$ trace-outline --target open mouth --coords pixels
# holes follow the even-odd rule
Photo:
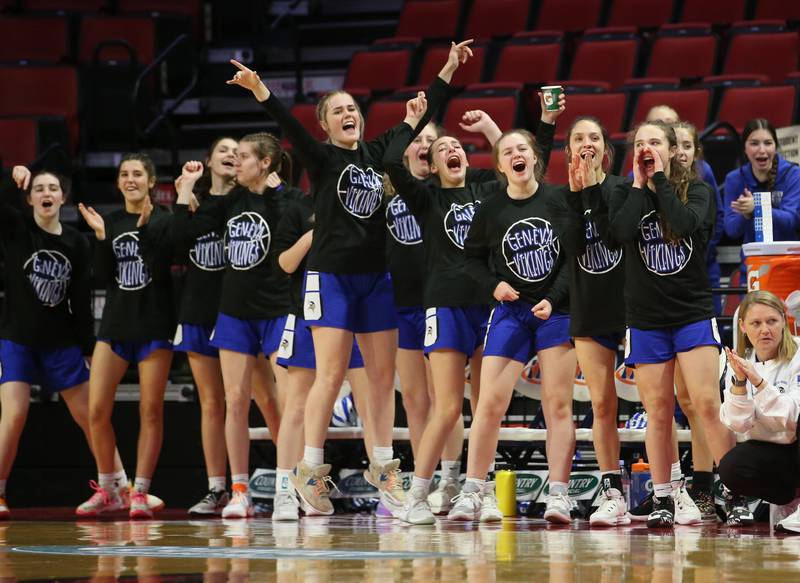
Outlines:
[[[446,162],[448,169],[453,170],[460,170],[462,166],[462,162],[459,156],[453,155],[448,158]]]
[[[645,155],[642,159],[643,164],[646,171],[650,171],[654,170],[654,158],[650,155]]]
[[[235,166],[235,161],[232,159],[226,159],[222,161],[222,166],[230,168],[234,168]]]
[[[353,131],[356,129],[356,125],[354,121],[350,120],[344,122],[342,127],[344,131]]]
[[[592,150],[585,150],[579,154],[582,159],[588,159],[586,158],[593,159],[594,157],[594,151]]]
[[[520,173],[524,172],[526,168],[526,163],[522,160],[518,160],[512,164],[512,168],[515,172]]]
[[[755,157],[756,161],[759,165],[766,165],[769,161],[769,157],[767,156],[757,156],[756,159]]]
[[[53,202],[49,200],[44,200],[42,203],[42,207],[47,209],[52,207],[53,206]]]
[[[418,153],[418,159],[422,162],[428,163],[428,154],[427,150],[420,150]]]

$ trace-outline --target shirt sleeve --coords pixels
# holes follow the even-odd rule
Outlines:
[[[413,129],[407,124],[403,123],[386,150],[384,157],[384,168],[390,179],[395,190],[403,199],[411,211],[419,221],[423,221],[430,203],[430,193],[428,187],[409,172],[403,161],[404,152],[413,139]]]
[[[755,419],[755,408],[753,400],[746,395],[735,395],[730,392],[730,380],[724,394],[724,399],[720,409],[720,419],[723,424],[734,432],[743,434],[749,431],[753,428]]]
[[[272,91],[270,96],[261,104],[273,120],[278,124],[285,135],[294,148],[293,152],[308,170],[310,174],[315,174],[324,167],[327,157],[325,146],[314,138],[306,129],[285,107]]]
[[[581,194],[583,208],[590,210],[592,219],[599,235],[604,244],[610,249],[617,249],[621,246],[619,241],[614,238],[611,228],[609,210],[609,204],[610,194],[600,185],[597,185],[584,189]]]
[[[673,233],[678,237],[688,237],[702,228],[708,213],[711,195],[708,185],[703,182],[696,181],[689,184],[686,204],[680,201],[674,188],[663,172],[657,172],[653,177],[656,192],[657,208],[662,217],[669,225]]]
[[[800,222],[800,167],[793,165],[787,173],[786,183],[783,186],[783,196],[781,200],[780,207],[773,207],[772,213],[774,222],[776,229],[793,232],[796,231]]]
[[[634,187],[629,184],[620,184],[615,187],[609,201],[609,225],[610,231],[614,238],[621,243],[632,241],[636,238],[639,232],[639,227],[643,213],[646,193],[643,189]]]
[[[467,272],[469,276],[479,287],[482,292],[486,294],[487,298],[493,298],[494,291],[501,280],[492,273],[489,265],[490,249],[489,251],[488,221],[489,205],[481,204],[476,211],[464,245],[464,252],[467,264]]]
[[[151,269],[155,270],[171,264],[174,255],[175,239],[173,231],[174,221],[174,215],[166,210],[154,214],[146,224],[139,228],[139,235],[142,259]]]
[[[187,249],[192,247],[197,238],[212,231],[224,228],[225,219],[225,204],[213,204],[207,201],[200,205],[194,213],[190,211],[189,204],[174,204],[173,225],[174,236],[179,245],[186,245]],[[225,199],[231,195],[225,195]]]
[[[580,256],[585,250],[586,242],[584,221],[580,198],[580,193],[573,192],[567,188],[559,188],[547,201],[548,209],[552,217],[559,239],[568,255],[572,257]]]
[[[724,190],[725,194],[723,207],[724,213],[724,230],[728,237],[735,239],[739,239],[743,237],[747,224],[750,219],[745,218],[742,214],[733,210],[731,203],[739,197],[743,191],[743,184],[735,177],[738,171],[734,170],[725,177]]]
[[[553,310],[567,300],[569,293],[569,273],[567,267],[566,261],[562,261],[558,269],[556,276],[550,289],[544,296],[550,303]]]
[[[304,229],[303,221],[300,203],[295,203],[288,208],[281,218],[276,230],[274,245],[274,253],[277,263],[277,267],[281,272],[286,273],[280,265],[279,258],[282,253],[292,247],[309,229]]]
[[[555,135],[555,124],[551,124],[540,120],[535,136],[537,145],[540,151],[543,167],[543,172],[546,172],[549,165],[549,162]]]

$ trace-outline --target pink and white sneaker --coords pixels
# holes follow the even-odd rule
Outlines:
[[[90,480],[89,485],[94,491],[93,495],[76,509],[76,515],[83,517],[88,517],[97,516],[103,513],[116,511],[125,508],[125,503],[123,498],[118,491],[103,489],[95,480]]]
[[[131,519],[149,519],[153,518],[153,511],[148,502],[147,494],[142,492],[132,491],[130,499],[130,506],[129,515]]]

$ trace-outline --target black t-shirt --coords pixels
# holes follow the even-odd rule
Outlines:
[[[180,237],[177,242],[179,257],[188,267],[181,298],[179,313],[179,322],[212,327],[215,323],[218,313],[224,273],[226,265],[225,256],[224,233],[223,229],[215,229],[196,236]],[[214,207],[220,205],[225,195],[214,195],[204,192],[197,195],[202,207]],[[176,208],[176,220],[184,220],[188,207]],[[181,214],[181,219],[177,218]]]
[[[682,203],[663,172],[657,172],[652,179],[657,190],[635,188],[630,184],[619,184],[614,188],[609,205],[611,232],[615,239],[625,243],[625,280],[626,321],[629,326],[645,329],[656,329],[683,325],[711,318],[714,314],[706,261],[706,248],[713,232],[716,217],[713,196],[707,184],[701,181],[694,181],[689,184],[687,204]],[[665,239],[662,217],[667,221],[677,241]]]
[[[141,342],[153,340],[172,340],[176,325],[172,293],[171,265],[174,254],[174,244],[171,233],[172,214],[156,206],[147,225],[137,229],[138,214],[129,213],[123,209],[111,213],[104,218],[106,238],[95,245],[95,264],[97,281],[106,285],[106,300],[98,337],[105,340]]]
[[[625,273],[622,244],[614,239],[610,231],[608,216],[608,201],[615,187],[624,182],[624,178],[608,174],[602,184],[587,188],[580,192],[573,192],[567,187],[560,187],[557,195],[550,199],[550,208],[559,238],[568,256],[567,264],[570,277],[570,335],[580,337],[597,336],[623,332],[625,325],[625,313],[624,294]]]
[[[314,201],[315,233],[308,259],[308,270],[336,273],[386,272],[383,160],[385,150],[400,126],[393,128],[371,141],[359,141],[355,150],[347,150],[330,144],[317,142],[286,109],[272,93],[263,103],[264,108],[279,125],[294,148],[293,152],[307,169],[312,187],[311,192]],[[448,85],[438,78],[428,91],[430,100],[432,92],[447,92]],[[420,130],[428,121],[422,120]]]
[[[91,254],[89,244],[85,237],[74,228],[63,224],[60,236],[41,230],[30,213],[21,211],[4,200],[0,204],[0,240],[4,253],[4,271],[5,297],[0,328],[0,337],[39,349],[48,350],[70,346],[80,346],[84,354],[90,354],[94,345],[94,323],[91,307]]]
[[[313,214],[313,202],[310,196],[303,196],[288,207],[282,217],[278,226],[274,244],[276,259],[285,251],[290,248],[307,232],[314,227],[311,221]],[[289,298],[290,302],[290,313],[302,318],[303,297],[302,293],[306,260],[305,257],[293,273],[289,274],[290,280]]]
[[[402,307],[415,307],[423,305],[423,297],[425,262],[424,248],[422,238],[422,230],[416,218],[400,195],[395,195],[386,206],[386,222],[388,233],[386,240],[387,266],[392,278],[396,305]]]
[[[399,129],[386,154],[386,170],[394,186],[422,227],[422,234],[425,263],[425,285],[423,299],[425,307],[464,306],[485,304],[489,300],[473,286],[465,285],[467,267],[463,250],[473,217],[483,198],[497,189],[497,182],[471,182],[460,188],[442,188],[437,181],[430,180],[422,181],[413,177],[403,163],[402,156],[413,137],[413,129],[404,122]]]
[[[546,184],[540,184],[533,196],[521,200],[513,199],[507,194],[505,185],[499,185],[494,194],[485,198],[476,213],[465,246],[465,253],[469,263],[468,273],[483,295],[492,298],[496,286],[503,280],[519,292],[520,299],[535,304],[544,299],[549,300],[554,312],[566,311],[568,291],[568,274],[565,268],[565,254],[553,225],[548,206],[548,199],[559,195],[556,188]]]
[[[280,217],[280,195],[276,195],[275,189],[267,188],[263,194],[256,194],[243,187],[237,187],[213,205],[201,205],[195,213],[190,213],[187,205],[175,204],[176,234],[180,237],[196,237],[212,231],[222,232],[224,237],[226,267],[224,272],[219,311],[227,315],[243,319],[273,319],[288,313],[288,280],[285,274],[278,268],[272,242]]]

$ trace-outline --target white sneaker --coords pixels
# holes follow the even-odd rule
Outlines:
[[[495,487],[495,482],[486,482],[484,486],[481,503],[480,522],[484,523],[489,522],[495,522],[502,521],[503,517],[503,513],[499,510],[497,502]]]
[[[571,510],[573,506],[572,502],[567,494],[553,495],[555,494],[548,494],[545,499],[546,507],[543,518],[549,522],[561,524],[570,524],[572,520],[571,515]]]
[[[444,514],[451,510],[454,506],[453,500],[460,494],[460,488],[458,482],[448,477],[440,480],[435,490],[428,495],[428,500],[431,510],[434,514]]]
[[[248,492],[243,492],[234,490],[232,498],[222,511],[222,518],[248,518],[254,516],[254,508]]]
[[[675,524],[684,525],[688,525],[699,524],[702,520],[701,512],[685,487],[685,484],[682,480],[678,488],[673,489],[672,496],[674,502],[675,510],[674,520]]]
[[[412,488],[406,496],[405,504],[396,517],[404,522],[414,525],[430,525],[435,523],[435,518],[431,511],[427,501],[427,492],[420,488]]]
[[[627,505],[623,496],[617,493],[617,489],[614,489],[614,495],[610,496],[606,490],[603,490],[598,498],[598,508],[590,517],[590,526],[613,526],[630,524],[631,520],[627,515]]]
[[[462,491],[455,496],[451,502],[452,508],[447,517],[450,520],[465,521],[473,521],[477,519],[481,510],[481,497],[479,492],[466,492]]]
[[[777,522],[775,526],[776,530],[778,530],[796,533],[800,533],[800,505],[799,504],[792,513]],[[777,508],[786,508],[786,506]]]
[[[293,492],[279,492],[274,499],[274,507],[272,517],[272,521],[292,521],[294,522],[299,521],[299,502]]]

